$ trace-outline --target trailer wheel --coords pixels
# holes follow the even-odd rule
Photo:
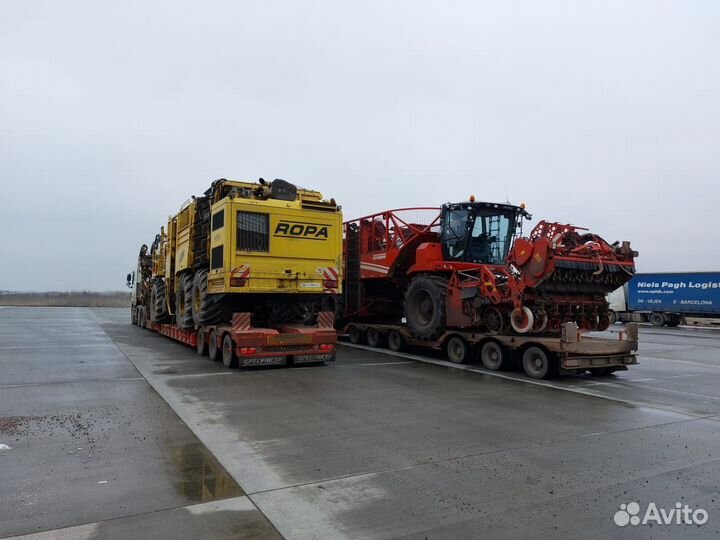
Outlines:
[[[405,295],[405,306],[407,322],[411,332],[420,339],[431,340],[437,338],[445,331],[446,321],[446,302],[448,279],[438,276],[419,275],[413,279]]]
[[[210,360],[215,361],[219,361],[219,346],[217,333],[214,329],[210,331],[208,343],[208,355]]]
[[[665,319],[662,313],[656,312],[654,312],[649,315],[648,319],[650,323],[654,326],[658,326],[659,327],[664,325],[665,323]]]
[[[384,342],[385,340],[383,335],[377,329],[373,328],[369,328],[366,334],[366,338],[368,345],[372,347],[379,348],[384,346]]]
[[[451,336],[446,343],[446,352],[448,359],[452,362],[460,364],[466,362],[470,355],[470,347],[466,341],[460,336]]]
[[[363,333],[359,328],[355,326],[351,326],[349,330],[349,339],[352,344],[360,344],[363,339]]]
[[[607,314],[610,326],[616,323],[618,319],[617,314],[614,310],[608,310]]]
[[[208,353],[208,348],[206,339],[206,335],[203,329],[201,327],[197,332],[196,348],[199,355],[203,356]]]
[[[485,368],[493,371],[497,371],[503,369],[504,357],[504,351],[502,346],[498,343],[494,341],[488,341],[482,345],[480,356],[482,364]]]
[[[389,332],[388,337],[388,345],[390,349],[395,352],[400,352],[406,348],[406,343],[403,337],[400,332],[394,330]]]
[[[223,365],[227,368],[236,368],[238,360],[235,349],[235,344],[229,334],[226,334],[223,340],[222,353],[222,359]]]
[[[553,374],[556,365],[544,350],[539,347],[528,347],[524,352],[522,360],[524,372],[531,378],[536,379],[543,379]]]

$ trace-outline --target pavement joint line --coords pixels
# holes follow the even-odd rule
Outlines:
[[[678,364],[684,364],[702,367],[709,369],[716,370],[720,369],[720,365],[706,364],[704,363],[686,360],[678,360],[659,357],[642,354],[641,353],[640,358],[653,360],[663,362],[670,362]]]
[[[81,344],[62,346],[64,345],[32,345],[33,351],[42,350],[54,350],[69,349],[73,350],[81,348],[96,349],[103,346],[110,347],[113,345],[109,343],[105,343],[101,344]],[[0,346],[0,350],[5,350],[9,351],[13,350],[28,351],[28,346]]]
[[[112,517],[98,521],[93,521],[84,523],[80,523],[68,526],[41,530],[8,537],[0,537],[0,540],[21,540],[24,538],[39,534],[44,534],[92,525],[106,523],[124,519],[132,518],[141,516],[145,516],[157,513],[171,511],[201,505],[205,505],[217,502],[223,502],[236,499],[249,498],[247,494],[233,497],[220,498],[212,500],[195,502],[188,504],[184,504],[172,506],[165,508],[161,508],[144,512],[138,512],[120,516]]]
[[[648,385],[639,385],[643,388],[664,392],[677,393],[675,394],[687,395],[716,401],[720,401],[720,396],[713,396],[705,394],[701,394],[694,392],[689,392],[665,388]],[[633,385],[628,382],[618,381],[616,384],[627,387]],[[639,381],[635,380],[634,383]]]
[[[144,377],[137,377],[133,378],[107,378],[85,379],[79,379],[63,381],[28,383],[24,383],[4,385],[0,385],[0,389],[39,386],[55,385],[76,383],[95,382],[113,382],[136,381],[145,380]]]
[[[241,372],[235,371],[222,371],[220,372],[196,373],[188,373],[184,374],[180,373],[156,373],[156,375],[164,375],[168,377],[172,377],[176,378],[183,377],[199,377],[204,376],[227,375],[235,375]]]
[[[583,388],[564,386],[545,381],[526,378],[516,377],[475,367],[442,360],[437,360],[412,354],[391,351],[387,349],[375,348],[363,345],[343,342],[338,344],[347,347],[370,351],[387,355],[405,358],[428,364],[454,369],[458,369],[520,383],[548,388],[606,400],[638,407],[648,407],[675,413],[679,411],[644,402],[615,397],[582,389]],[[699,418],[703,415],[692,415],[683,411],[682,414]]]
[[[416,363],[412,361],[399,361],[397,362],[382,362],[362,363],[343,365],[335,365],[331,367],[347,368],[361,366],[365,367],[366,366],[376,366],[399,365],[406,365]]]
[[[140,370],[123,349],[104,329],[98,321],[98,326],[107,337],[153,390],[167,405],[181,423],[189,429],[206,449],[223,467],[226,471],[242,490],[260,515],[265,519],[277,534],[279,538],[284,539],[286,538],[270,518],[250,496],[248,492],[243,488],[240,479],[231,473],[231,469],[226,466],[223,459],[215,454],[206,444],[191,424],[185,422],[178,412],[159,390],[151,380],[144,376]]]
[[[401,471],[434,464],[451,462],[471,458],[488,456],[512,452],[589,438],[593,437],[626,433],[648,429],[661,428],[673,425],[692,422],[705,419],[712,419],[719,416],[715,414],[697,417],[688,416],[687,418],[654,424],[601,432],[596,432],[552,439],[544,440],[531,444],[522,445],[483,452],[471,453],[434,460],[424,460],[413,464],[396,467],[392,467],[375,471],[344,475],[263,490],[247,493],[248,498],[258,495],[291,489],[353,478],[361,478]],[[714,459],[709,462],[715,462],[720,460]]]

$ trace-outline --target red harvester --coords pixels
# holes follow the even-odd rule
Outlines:
[[[390,210],[345,223],[345,304],[343,310],[345,321],[372,321],[399,325],[405,316],[409,331],[418,339],[433,340],[448,328],[475,329],[493,334],[519,333],[558,334],[565,322],[575,322],[581,330],[605,330],[610,323],[605,295],[623,285],[635,272],[634,259],[637,255],[626,242],[610,244],[599,236],[578,227],[541,221],[526,238],[522,236],[522,220],[531,218],[523,206],[478,202],[471,197],[469,202],[443,204],[441,208],[413,208]]]

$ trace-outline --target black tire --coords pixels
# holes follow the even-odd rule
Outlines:
[[[189,273],[185,273],[178,277],[177,289],[175,299],[176,308],[175,318],[177,326],[186,330],[192,330],[195,326],[192,310],[193,302],[193,276]]]
[[[676,315],[671,315],[668,320],[667,322],[667,326],[670,327],[677,327],[682,321],[682,316]]]
[[[208,350],[207,338],[204,331],[201,327],[197,332],[196,349],[199,355],[203,356],[207,354]]]
[[[452,336],[447,341],[445,346],[447,357],[451,362],[461,364],[465,362],[469,359],[471,353],[470,346],[461,336]]]
[[[505,352],[503,347],[495,341],[487,341],[482,346],[480,352],[480,359],[483,366],[484,367],[489,370],[496,371],[502,370],[504,366],[505,356]]]
[[[614,310],[609,310],[607,314],[608,320],[609,320],[609,324],[612,325],[616,323],[618,319],[617,314]]]
[[[157,323],[165,323],[169,322],[169,317],[165,295],[166,291],[166,285],[164,279],[158,278],[153,281],[151,289],[150,308],[150,321]]]
[[[223,365],[227,368],[236,368],[238,363],[237,356],[235,350],[235,344],[229,334],[226,334],[223,340],[222,351],[222,359]]]
[[[208,293],[208,270],[200,270],[194,275],[192,290],[192,315],[195,326],[199,326],[203,324],[217,324],[229,322],[232,314],[224,307],[224,294],[212,294]]]
[[[359,328],[355,326],[351,326],[348,331],[349,335],[349,339],[350,343],[354,344],[358,344],[362,343],[363,339],[363,332]]]
[[[436,339],[445,331],[446,323],[446,301],[448,280],[439,276],[420,275],[413,279],[405,295],[405,308],[407,324],[413,335],[421,339],[428,340]]]
[[[395,352],[403,351],[406,347],[406,342],[402,335],[398,331],[392,330],[394,331],[390,331],[387,337],[389,349]]]
[[[378,331],[374,328],[368,328],[366,335],[367,344],[372,347],[379,348],[384,347],[385,340],[385,336]]]
[[[648,319],[650,323],[654,326],[660,327],[664,325],[665,323],[665,318],[662,313],[656,312],[654,312],[649,315]]]
[[[218,338],[216,330],[211,330],[208,339],[208,356],[211,361],[219,361],[220,359]]]
[[[556,367],[555,359],[540,347],[529,347],[523,352],[522,362],[524,371],[528,377],[535,379],[542,379],[554,375]]]

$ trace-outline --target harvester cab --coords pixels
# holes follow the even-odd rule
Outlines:
[[[505,264],[508,253],[515,239],[521,235],[523,219],[532,219],[523,206],[482,202],[476,202],[472,196],[469,202],[444,204],[441,209],[441,227],[440,240],[444,260],[495,265]]]

